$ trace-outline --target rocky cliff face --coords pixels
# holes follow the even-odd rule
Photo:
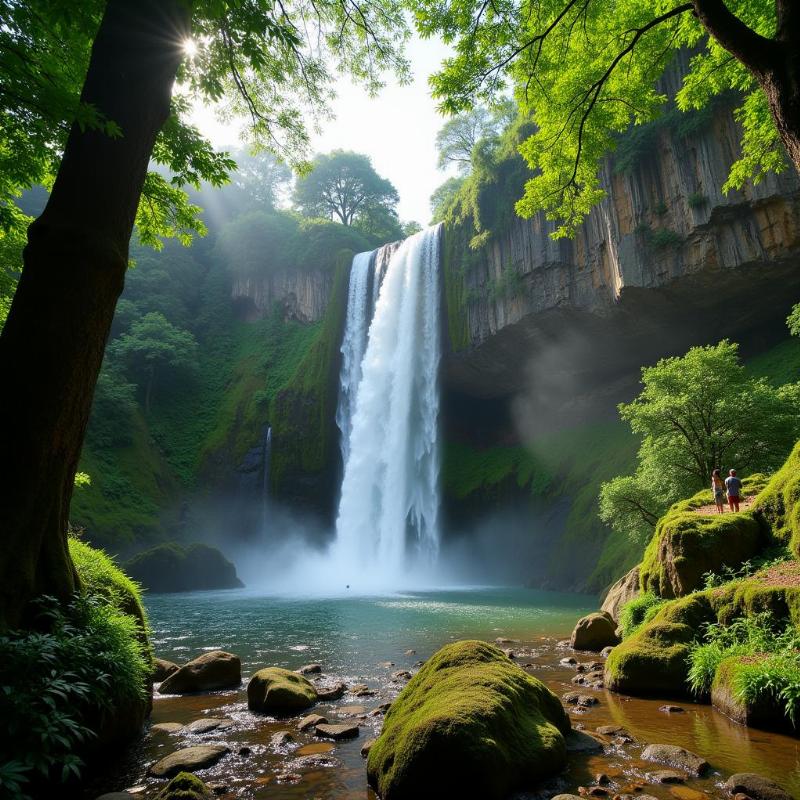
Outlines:
[[[330,269],[309,270],[288,269],[257,276],[236,276],[232,286],[232,298],[244,318],[250,320],[261,318],[277,303],[282,307],[285,319],[294,320],[305,323],[316,322],[322,319],[332,292],[333,275]]]
[[[692,344],[729,337],[742,341],[783,319],[800,294],[800,182],[793,169],[726,195],[720,190],[738,153],[740,133],[729,108],[720,106],[703,129],[683,137],[665,127],[657,130],[630,168],[621,170],[613,158],[604,165],[601,178],[608,197],[592,212],[573,240],[552,240],[549,235],[555,227],[540,214],[528,220],[514,219],[494,232],[490,242],[475,254],[467,250],[468,232],[458,227],[449,228],[450,276],[462,275],[466,335],[454,343],[445,367],[449,385],[476,396],[503,396],[526,388],[532,371],[524,363],[544,359],[546,372],[560,372],[598,387],[660,356],[681,352]]]

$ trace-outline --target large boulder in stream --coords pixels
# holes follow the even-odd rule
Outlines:
[[[450,643],[429,658],[389,708],[381,734],[370,749],[368,759],[368,780],[383,800],[409,800],[422,797],[480,797],[486,800],[499,800],[563,769],[566,762],[566,737],[572,726],[558,698],[542,683],[508,659],[499,648],[476,640]]]
[[[211,800],[215,795],[204,782],[192,773],[183,771],[177,774],[156,796],[155,800]]]
[[[175,543],[169,543],[156,546],[140,553],[129,560],[124,566],[125,572],[149,591],[167,593],[187,591],[238,588],[244,586],[237,576],[235,566],[217,549],[204,544],[183,545]]]
[[[613,646],[619,643],[619,638],[616,633],[616,624],[609,614],[602,612],[596,612],[585,616],[579,620],[574,629],[570,641],[570,646],[577,650],[581,650],[599,652],[608,646]]]
[[[241,683],[241,663],[238,656],[219,650],[208,652],[185,664],[165,679],[160,685],[158,690],[160,694],[180,694],[210,691],[238,687]]]
[[[311,683],[301,675],[292,671],[276,667],[268,667],[260,670],[253,675],[247,688],[249,710],[281,715],[297,713],[311,707],[317,700],[317,692]]]

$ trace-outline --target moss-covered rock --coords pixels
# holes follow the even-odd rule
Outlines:
[[[241,683],[241,663],[238,656],[221,650],[205,652],[200,656],[186,663],[162,682],[158,690],[160,694],[180,694],[209,691],[238,687]]]
[[[158,794],[155,800],[207,800],[213,797],[213,793],[200,778],[189,772],[179,772]]]
[[[268,667],[260,670],[253,675],[247,687],[248,707],[255,711],[277,714],[290,714],[302,711],[313,705],[317,699],[317,693],[312,684],[303,676],[289,670],[276,667]]]
[[[514,790],[525,787],[564,768],[566,760],[565,736],[570,730],[570,722],[557,698],[545,685],[509,660],[498,648],[480,641],[463,641],[447,645],[429,658],[388,710],[382,732],[370,750],[368,760],[368,780],[383,800],[458,795],[500,800]]]
[[[234,564],[226,559],[220,551],[207,545],[196,543],[185,546],[175,543],[169,543],[156,546],[133,557],[125,565],[126,571],[145,588],[153,592],[168,592],[237,588],[243,585],[237,576]]]
[[[768,542],[769,531],[761,516],[754,512],[701,515],[696,509],[709,503],[709,492],[704,490],[688,500],[677,503],[659,520],[654,535],[645,552],[640,569],[640,587],[643,592],[652,592],[664,598],[682,597],[702,587],[704,573],[719,572],[725,567],[736,568],[762,550]],[[744,494],[749,497],[765,485],[762,476],[754,476],[745,480]]]
[[[605,612],[595,612],[581,618],[576,625],[571,635],[570,646],[574,649],[598,652],[608,646],[613,646],[619,643],[619,638],[616,633],[616,624],[611,616]]]
[[[774,474],[756,500],[754,507],[769,522],[773,536],[788,545],[795,556],[800,558],[800,443],[799,441],[785,463],[778,472]]]
[[[748,673],[757,671],[767,656],[732,656],[723,660],[717,668],[711,689],[711,702],[714,707],[738,723],[750,726],[773,729],[786,727],[789,723],[784,714],[784,705],[773,697],[762,697],[756,700],[749,700],[744,696],[743,687],[747,680]]]
[[[682,696],[687,693],[688,657],[690,646],[703,624],[716,621],[716,615],[706,593],[698,593],[667,604],[660,609],[651,621],[645,624],[611,651],[606,662],[605,673],[605,684],[610,690],[641,696],[658,694],[665,695]]]

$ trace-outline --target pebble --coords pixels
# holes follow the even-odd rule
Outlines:
[[[681,707],[667,704],[660,707],[658,711],[669,714],[674,713],[685,713],[685,710]]]
[[[318,695],[318,699],[322,701],[327,701],[336,700],[342,697],[347,688],[345,684],[340,682],[331,686],[321,687],[315,687]]]
[[[278,731],[271,736],[271,744],[276,747],[284,746],[294,741],[294,736],[287,730],[282,731]]]
[[[184,725],[174,722],[167,722],[154,724],[150,727],[151,733],[162,733],[173,734],[184,729]]]
[[[410,680],[412,676],[411,672],[405,670],[401,670],[396,672],[392,673],[392,679],[396,681],[403,680]]]
[[[338,708],[336,710],[340,715],[345,716],[356,716],[362,714],[366,712],[366,708],[361,705],[346,705]]]
[[[574,666],[578,664],[577,659],[571,656],[560,659],[559,663],[564,666]]]
[[[234,721],[229,718],[216,718],[210,717],[195,720],[184,727],[186,732],[197,735],[206,733],[217,730],[223,730],[234,726]]]
[[[416,655],[416,650],[412,649],[408,649],[410,650],[405,651],[404,656],[409,657]]]
[[[684,783],[686,779],[686,774],[673,770],[660,770],[648,774],[648,778],[652,783],[665,784],[669,784]]]

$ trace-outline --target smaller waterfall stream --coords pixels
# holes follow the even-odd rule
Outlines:
[[[440,231],[437,226],[412,236],[388,253],[360,254],[353,261],[344,338],[339,421],[343,440],[344,473],[333,552],[334,563],[354,588],[370,585],[381,588],[397,587],[407,580],[410,566],[417,571],[432,564],[438,551],[438,487],[439,457],[437,435],[439,403],[438,392],[438,367],[440,358],[438,265]],[[374,312],[370,323],[367,318],[366,276],[371,260],[375,266],[373,282]],[[359,366],[355,363],[363,352]]]

